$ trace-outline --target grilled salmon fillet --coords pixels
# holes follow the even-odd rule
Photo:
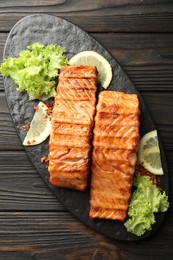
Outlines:
[[[85,191],[87,184],[91,153],[91,145],[92,132],[94,121],[96,101],[96,89],[97,71],[95,66],[65,66],[60,70],[59,80],[52,115],[52,129],[49,144],[49,165],[48,169],[50,173],[50,180],[51,184],[56,186],[75,189]]]
[[[126,94],[122,92],[108,91],[100,92],[96,112],[93,142],[92,163],[90,209],[90,218],[102,218],[122,221],[126,218],[129,201],[131,194],[131,187],[137,159],[136,151],[137,152],[139,137],[139,102],[136,94]]]

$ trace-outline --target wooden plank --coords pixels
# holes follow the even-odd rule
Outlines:
[[[105,2],[97,0],[93,1],[88,0],[84,2],[79,0],[75,1],[65,1],[61,0],[57,1],[36,1],[34,0],[30,1],[24,0],[24,3],[20,1],[9,1],[3,1],[0,6],[0,32],[9,31],[16,22],[27,15],[37,13],[49,13],[66,19],[78,25],[89,32],[161,32],[173,32],[173,15],[172,17],[173,6],[171,0],[163,1],[155,0],[157,1],[124,0],[115,1],[109,0]]]
[[[173,93],[161,92],[162,93],[150,92],[143,92],[142,95],[143,98],[150,110],[153,116],[153,118],[156,123],[156,124],[161,125],[172,126],[173,124],[173,120],[171,120],[172,113],[173,109]],[[164,112],[163,109],[162,104],[164,107]],[[162,110],[162,114],[161,112]]]
[[[140,255],[140,260],[153,258],[162,259],[166,256],[172,256],[173,252],[172,244],[173,242],[172,232],[173,224],[173,217],[172,212],[168,214],[163,224],[155,235],[154,234],[150,240],[150,247],[148,247],[148,240],[138,243],[124,243],[119,241],[111,240],[92,230],[77,220],[70,214],[66,212],[51,212],[47,213],[43,212],[9,212],[1,212],[0,215],[0,259],[3,254],[10,255],[10,252],[14,252],[14,256],[20,251],[23,256],[27,256],[23,253],[27,251],[27,255],[31,254],[34,259],[64,259],[68,257],[68,259],[133,259],[138,260]],[[163,251],[163,241],[166,241]]]
[[[1,35],[0,40],[0,62],[2,62],[3,53],[5,44],[8,34],[9,33],[0,33],[0,37]]]
[[[145,6],[143,5],[152,4],[162,4],[163,2],[162,0],[146,0],[142,3],[141,0],[117,0],[113,4],[111,0],[107,0],[106,4],[105,2],[98,0],[94,0],[96,1],[92,2],[89,0],[85,0],[85,3],[80,2],[82,1],[76,0],[72,5],[72,3],[61,0],[41,0],[43,1],[35,0],[31,0],[28,2],[27,0],[23,0],[21,4],[21,0],[15,0],[15,4],[13,0],[8,0],[8,1],[0,3],[0,7],[2,8],[13,7],[27,7],[27,8],[32,6],[36,7],[41,6],[46,6],[47,8],[48,4],[53,7],[58,6],[61,11],[69,11],[71,12],[81,10],[88,10],[92,11],[93,9],[104,8],[113,7],[117,7],[127,5],[134,5],[139,4]],[[165,4],[168,4],[173,3],[169,0],[164,0],[164,5]]]
[[[5,94],[2,92],[0,92],[0,131],[0,135],[4,137],[2,138],[0,138],[0,151],[1,149],[8,150],[8,149],[15,150],[24,150],[22,145],[20,141],[11,118],[8,107],[6,101]]]
[[[101,34],[92,34],[92,36],[98,40],[113,56],[119,63],[123,68],[129,77],[137,88],[142,91],[168,91],[172,90],[173,82],[173,77],[172,73],[173,69],[173,53],[172,55],[173,47],[173,34],[143,34],[121,33],[105,34]]]
[[[108,50],[124,69],[129,77],[137,88],[138,89],[144,91],[163,91],[171,91],[173,84],[173,73],[172,75],[173,67],[173,33],[167,34],[142,34],[122,33],[124,34],[116,33],[104,34],[98,33],[92,34],[92,36],[97,40]],[[7,36],[5,33],[1,34],[0,43],[0,63],[2,60],[3,50]],[[2,76],[0,76],[0,90],[3,90],[3,83]]]

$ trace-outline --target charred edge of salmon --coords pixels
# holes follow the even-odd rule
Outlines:
[[[95,78],[96,80],[97,76],[97,70],[96,66],[86,66],[80,65],[76,65],[74,66],[64,66],[60,71],[59,79],[60,77],[60,79],[64,77],[67,78]]]
[[[51,184],[55,186],[64,188],[68,188],[81,191],[84,192],[86,191],[87,183],[82,180],[64,180],[60,178],[53,179],[55,178],[51,177],[50,180]]]
[[[123,221],[125,220],[127,216],[127,212],[122,209],[117,209],[113,210],[106,208],[105,209],[98,207],[91,207],[91,209],[89,213],[89,217],[92,219],[98,218],[100,219],[104,219],[102,218],[107,219]]]

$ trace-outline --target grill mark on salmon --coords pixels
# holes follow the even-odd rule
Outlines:
[[[66,66],[61,69],[59,79],[52,116],[52,129],[49,144],[49,164],[50,180],[51,184],[56,186],[75,189],[85,191],[87,184],[91,153],[91,147],[92,129],[94,121],[96,98],[96,84],[97,74],[96,67],[92,66]]]
[[[66,99],[68,99],[68,93],[70,93],[70,96],[73,97],[73,100],[78,100],[76,101],[83,100],[87,100],[94,99],[95,101],[95,95],[93,91],[94,81],[88,82],[88,79],[85,79],[83,83],[82,81],[79,85],[79,81],[73,78],[71,79],[61,78],[59,81],[59,85],[60,97]],[[87,82],[89,83],[87,87]]]
[[[116,114],[104,112],[99,112],[101,113],[97,114],[95,120],[96,120],[96,127],[98,123],[97,122],[99,122],[99,127],[110,127],[112,126],[113,128],[118,125],[121,126],[135,126],[139,127],[139,123],[138,116],[132,113],[126,114]]]
[[[74,123],[80,122],[78,123],[82,124],[85,122],[91,124],[93,124],[94,111],[91,108],[93,107],[93,103],[95,107],[95,100],[81,101],[73,101],[62,99],[59,97],[55,99],[55,104],[56,106],[54,110],[55,117],[53,120],[57,122],[70,122],[73,120]],[[60,116],[56,116],[56,114],[58,115]],[[66,119],[67,117],[67,121]]]
[[[92,162],[90,209],[90,218],[102,218],[122,221],[126,218],[128,206],[131,194],[131,188],[137,157],[136,153],[137,151],[139,139],[139,102],[137,96],[134,94],[126,94],[121,92],[109,91],[104,91],[99,94],[99,100],[97,106],[97,111],[95,119],[95,123],[93,143]]]
[[[136,94],[124,95],[124,93],[122,92],[115,92],[113,96],[112,95],[111,90],[110,92],[106,94],[106,102],[101,96],[101,101],[98,105],[97,108],[100,112],[118,114],[139,114],[138,107],[139,109],[138,104],[136,101]],[[124,105],[125,103],[125,107]]]
[[[54,121],[53,128],[54,133],[63,134],[71,134],[73,132],[74,135],[81,136],[92,136],[91,132],[92,130],[92,126],[90,125],[70,124],[72,123],[62,123]]]
[[[122,125],[108,125],[104,127],[100,127],[99,125],[96,125],[94,130],[94,134],[97,135],[101,135],[102,133],[102,137],[104,136],[113,137],[130,138],[134,138],[138,137],[138,127],[136,126],[131,126],[131,128],[129,128],[129,125],[122,126]],[[107,127],[109,128],[109,132],[105,131],[105,127],[106,129]]]
[[[60,159],[52,159],[51,163],[56,165],[56,168],[57,166],[60,173],[60,171],[71,172],[79,172],[83,173],[83,172],[88,170],[88,158],[84,159],[85,158],[77,159],[72,158],[74,159],[72,160],[67,159],[65,160],[64,158],[62,162],[62,158]]]
[[[108,158],[101,152],[98,156],[96,153],[95,157],[96,155],[97,161],[94,156],[93,154],[93,160],[95,164],[96,162],[99,166],[101,168],[105,171],[114,171],[116,170],[121,171],[127,174],[133,174],[134,168],[134,167],[127,162],[127,163],[120,160],[111,160]]]
[[[82,149],[79,147],[72,147],[72,148],[65,146],[61,146],[57,147],[51,147],[49,151],[49,152],[53,159],[60,159],[60,158],[64,160],[68,159],[71,160],[78,158],[79,159],[84,158],[88,158],[90,150],[89,151],[88,147],[83,147],[83,149]]]
[[[61,70],[61,74],[59,75],[59,79],[64,78],[71,78],[80,79],[80,78],[84,79],[88,78],[97,79],[97,71],[95,66],[84,66],[78,65],[80,66],[64,66]]]
[[[133,154],[131,150],[121,149],[114,149],[99,147],[100,146],[96,147],[95,148],[93,152],[93,156],[97,156],[96,155],[100,157],[103,156],[108,160],[111,162],[116,161],[117,161],[121,164],[124,163],[128,165],[135,166],[137,160],[137,156],[135,152]]]
[[[104,144],[106,148],[107,147],[117,149],[125,149],[136,150],[138,145],[138,137],[132,138],[117,137],[99,136],[95,135],[94,142],[94,146],[99,146]]]
[[[62,85],[66,87],[66,88],[70,88],[69,87],[72,89],[73,89],[77,91],[80,89],[86,89],[86,90],[90,89],[95,90],[95,80],[96,82],[95,78],[80,78],[80,81],[78,81],[78,78],[67,78],[60,76],[59,78],[60,88],[58,89],[64,89],[61,87]]]
[[[89,140],[90,142],[90,137],[88,136],[78,136],[70,134],[69,135],[65,134],[63,135],[52,133],[51,136],[51,138],[49,142],[49,145],[53,147],[58,148],[59,146],[76,147],[89,147],[91,146]]]

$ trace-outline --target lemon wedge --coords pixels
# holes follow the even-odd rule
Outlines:
[[[69,61],[69,65],[80,65],[95,66],[97,67],[98,75],[98,82],[102,87],[106,89],[109,86],[112,79],[112,69],[109,63],[103,56],[98,53],[94,51],[83,51],[73,56]]]
[[[147,133],[141,138],[139,146],[138,155],[138,164],[140,164],[147,170],[152,173],[156,175],[163,175],[164,173],[162,168],[160,152],[159,144],[158,139],[157,131],[155,130],[152,131]]]
[[[44,103],[40,101],[38,104],[38,105],[32,120],[30,124],[30,127],[24,140],[23,143],[24,146],[36,145],[41,143],[45,140],[46,140],[49,135],[50,135],[51,127],[51,120],[50,115],[47,114],[48,108]]]

